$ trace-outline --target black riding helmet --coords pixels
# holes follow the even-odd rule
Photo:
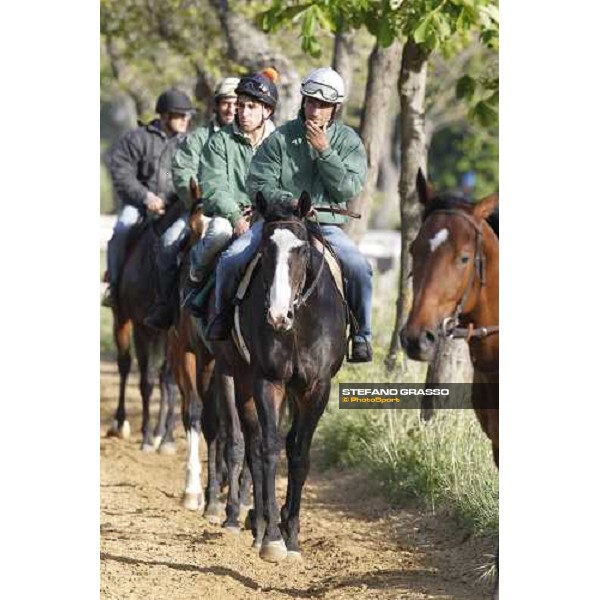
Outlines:
[[[265,71],[253,73],[242,78],[235,91],[238,96],[243,94],[254,98],[275,110],[278,100],[278,91],[275,82],[277,78],[277,72],[273,69],[266,69]]]
[[[156,103],[155,112],[159,114],[176,113],[193,113],[195,110],[188,96],[182,91],[175,89],[171,89],[162,93],[158,98]]]

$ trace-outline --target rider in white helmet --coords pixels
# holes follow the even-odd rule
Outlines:
[[[366,180],[367,164],[365,149],[358,135],[350,128],[334,118],[339,107],[345,99],[345,87],[341,76],[328,66],[313,70],[304,80],[301,87],[302,105],[299,116],[278,128],[261,144],[252,161],[246,182],[247,192],[253,199],[260,190],[268,203],[274,204],[299,197],[303,191],[309,192],[314,206],[320,207],[344,209],[349,201],[360,193]],[[350,360],[354,362],[367,362],[372,360],[371,336],[372,272],[370,265],[354,243],[339,226],[348,220],[346,216],[329,211],[319,213],[322,233],[337,254],[343,268],[348,303],[357,321],[357,328],[353,329]],[[257,251],[262,236],[262,222],[258,221],[224,252],[217,266],[216,315],[207,333],[210,340],[224,339],[228,336],[232,321],[232,301],[238,283],[246,266]]]

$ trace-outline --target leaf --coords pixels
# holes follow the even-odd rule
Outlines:
[[[393,42],[395,38],[395,32],[390,18],[383,17],[380,22],[377,38],[380,44],[385,48],[390,46]]]
[[[430,17],[427,15],[415,29],[413,33],[413,39],[417,44],[421,44],[425,42],[427,38],[430,22]]]
[[[498,123],[498,112],[491,107],[487,102],[482,100],[476,104],[472,111],[472,117],[480,124],[485,127],[490,127]]]
[[[472,77],[468,75],[464,75],[457,81],[456,88],[456,97],[459,99],[463,99],[470,100],[473,96],[475,92],[476,88],[476,81]]]

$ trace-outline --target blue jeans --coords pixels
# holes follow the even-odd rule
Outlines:
[[[161,237],[156,258],[156,263],[159,270],[169,272],[176,271],[178,255],[188,238],[190,232],[188,224],[189,213],[186,213],[180,217],[165,231]]]
[[[358,329],[353,335],[363,336],[370,341],[372,332],[371,327],[372,299],[372,269],[369,262],[360,252],[355,244],[342,229],[334,225],[321,225],[321,230],[325,239],[331,246],[338,257],[342,266],[346,297],[350,308],[358,323]],[[257,251],[262,238],[263,222],[259,220],[246,233],[233,242],[229,248],[223,253],[217,265],[216,296],[216,309],[220,313],[227,302],[231,302],[247,266]]]
[[[108,243],[107,252],[107,260],[110,284],[113,288],[117,286],[125,257],[125,252],[130,230],[141,220],[141,213],[139,209],[131,205],[125,205],[121,210],[119,214],[113,230],[113,235]]]
[[[204,235],[194,246],[191,251],[190,258],[190,276],[192,280],[197,282],[202,281],[209,268],[213,268],[213,263],[218,254],[229,244],[233,234],[233,228],[228,219],[221,217],[213,217],[208,224]]]

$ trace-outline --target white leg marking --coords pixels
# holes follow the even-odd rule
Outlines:
[[[448,236],[448,231],[445,227],[439,231],[433,236],[429,239],[430,249],[432,253],[445,241],[447,240]]]
[[[187,434],[187,449],[186,476],[185,493],[196,494],[201,494],[201,465],[199,455],[199,434],[192,428]]]

